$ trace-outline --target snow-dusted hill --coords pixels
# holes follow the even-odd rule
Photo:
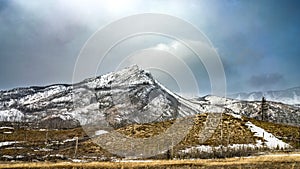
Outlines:
[[[120,71],[111,73],[97,77],[87,79],[73,85],[60,84],[42,87],[38,87],[18,88],[7,91],[0,91],[0,121],[14,121],[45,122],[50,123],[49,119],[55,119],[57,123],[62,123],[57,120],[58,118],[62,121],[68,121],[73,120],[78,121],[82,124],[89,124],[95,122],[99,123],[106,122],[113,126],[118,127],[129,124],[136,123],[147,123],[155,121],[162,121],[195,114],[200,113],[200,105],[192,103],[184,99],[169,91],[155,80],[151,74],[141,69],[137,65],[123,69]]]
[[[263,96],[268,100],[270,101],[281,102],[287,104],[289,104],[299,106],[300,104],[300,87],[294,87],[296,88],[292,88],[284,90],[272,91],[260,92],[242,93],[233,94],[228,96],[230,98],[241,100],[252,101],[257,101],[261,100]]]
[[[230,113],[242,115],[249,117],[259,118],[260,106],[260,102],[252,102],[221,98],[214,96],[209,96],[197,99],[193,99],[189,100],[175,94],[170,91],[154,79],[150,73],[141,69],[135,65],[119,71],[96,77],[83,80],[83,81],[72,85],[64,84],[59,84],[42,87],[36,87],[18,88],[6,91],[0,91],[0,121],[24,121],[33,122],[42,126],[50,126],[56,129],[63,125],[63,128],[73,127],[80,124],[84,124],[99,123],[116,127],[121,127],[125,125],[136,123],[148,123],[173,119],[188,116],[205,112],[218,112],[226,110]],[[269,102],[268,120],[276,122],[299,125],[299,108],[281,103]]]
[[[205,105],[216,104],[216,102],[222,104],[218,104],[219,106],[224,108],[228,114],[229,113],[235,115],[243,116],[252,118],[261,119],[262,115],[261,114],[261,102],[259,101],[243,101],[235,99],[225,98],[214,96],[207,96],[191,100],[194,102],[197,102],[205,107]],[[267,110],[264,116],[264,120],[266,121],[278,123],[288,124],[300,126],[300,108],[292,105],[286,104],[279,102],[267,101]]]

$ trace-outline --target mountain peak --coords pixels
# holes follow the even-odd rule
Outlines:
[[[149,72],[142,69],[137,65],[135,64],[133,65],[125,68],[118,71],[113,72],[93,78],[86,79],[78,84],[80,84],[86,85],[89,88],[103,88],[122,86],[129,85],[127,86],[142,84],[153,84],[154,80],[152,76]]]
[[[220,112],[215,105],[221,106],[226,109],[230,109],[232,112],[250,117],[258,117],[259,107],[260,102],[242,102],[225,98],[219,98],[215,96],[208,96],[203,99],[197,100],[189,100],[175,94],[166,88],[153,78],[151,74],[136,65],[132,65],[121,70],[100,76],[87,79],[72,85],[53,85],[41,87],[30,87],[19,90],[4,91],[0,93],[0,121],[18,121],[25,120],[31,122],[36,122],[43,119],[57,120],[57,117],[71,117],[83,124],[88,124],[94,120],[101,122],[107,122],[111,125],[117,127],[129,124],[140,123],[149,123],[155,121],[160,121],[174,119],[178,117],[184,117],[205,112]],[[294,107],[277,103],[271,103],[270,108],[273,121],[291,124],[299,124],[299,109]],[[292,96],[297,100],[300,94],[296,91],[288,92],[270,93],[268,96],[275,96],[279,98]],[[219,102],[225,103],[220,105]]]
[[[142,68],[141,68],[136,64],[134,64],[130,66],[124,68],[123,70],[131,71],[135,71],[142,70]]]

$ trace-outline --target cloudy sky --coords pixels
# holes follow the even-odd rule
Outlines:
[[[300,5],[299,1],[283,0],[208,0],[189,1],[175,0],[133,0],[123,1],[109,0],[105,1],[89,0],[85,1],[73,0],[0,0],[0,90],[8,89],[16,87],[36,85],[45,85],[55,83],[71,83],[75,63],[81,49],[88,39],[100,28],[123,17],[143,13],[159,13],[171,15],[185,20],[191,23],[204,33],[210,40],[220,56],[224,66],[226,76],[228,93],[282,89],[300,86],[299,70],[300,56]],[[163,37],[145,36],[131,39],[122,44],[109,54],[107,63],[116,64],[113,58],[117,56],[122,59],[122,54],[134,51],[138,46],[139,50],[144,48],[165,49],[179,55],[189,55],[177,42]],[[209,92],[209,79],[205,73],[204,66],[200,64],[191,68],[200,86],[201,93]],[[176,91],[178,86],[174,85],[174,81],[185,80],[180,78],[176,79],[167,74],[160,74],[160,81]],[[103,68],[97,72],[101,74],[112,70]],[[150,71],[159,76],[159,70],[154,68]],[[128,59],[133,62],[139,60],[134,57]],[[157,53],[157,57],[163,54]],[[146,63],[152,63],[148,59]],[[182,68],[178,66],[178,71]]]

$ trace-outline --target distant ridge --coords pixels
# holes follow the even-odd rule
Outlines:
[[[246,93],[243,92],[234,94],[228,95],[229,98],[241,100],[252,101],[259,101],[264,96],[267,100],[272,101],[281,102],[286,104],[295,105],[299,105],[300,103],[300,87],[294,87],[292,88],[291,88],[283,90],[273,90],[262,92],[262,91]]]

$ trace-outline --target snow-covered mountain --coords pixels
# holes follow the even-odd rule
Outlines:
[[[18,88],[6,91],[0,91],[0,121],[21,121],[32,122],[42,127],[65,128],[88,124],[100,124],[113,126],[118,128],[129,124],[138,123],[148,123],[174,119],[178,117],[184,117],[205,112],[218,112],[226,110],[228,113],[242,115],[249,117],[259,118],[260,106],[260,102],[241,101],[232,99],[227,99],[214,96],[208,96],[201,98],[189,100],[177,95],[170,91],[153,78],[149,72],[145,71],[135,65],[119,71],[96,77],[83,80],[83,81],[72,85],[66,84],[58,84],[41,87],[36,87]],[[299,108],[281,103],[269,102],[269,116],[268,120],[282,123],[300,125],[299,118],[300,120]]]
[[[204,96],[206,97],[202,97],[195,99],[193,99],[190,101],[197,102],[203,106],[214,104],[219,103],[218,106],[223,107],[227,113],[234,115],[243,116],[251,118],[262,119],[261,108],[261,101],[243,101],[235,99],[225,98],[214,96]],[[264,120],[267,121],[277,123],[287,124],[300,126],[300,108],[292,105],[286,104],[279,102],[267,101],[266,104],[267,105],[267,109],[265,112],[264,116]]]
[[[192,103],[185,99],[169,91],[154,79],[150,73],[145,71],[135,65],[117,72],[113,72],[102,76],[87,79],[72,85],[60,84],[41,87],[36,87],[18,88],[6,91],[0,91],[0,121],[24,121],[40,123],[44,121],[50,122],[49,119],[56,119],[55,123],[62,124],[58,121],[70,121],[74,120],[83,124],[89,124],[95,122],[101,123],[106,120],[111,126],[120,127],[127,124],[138,123],[147,123],[155,121],[162,121],[195,114],[201,112],[201,105]]]
[[[257,101],[261,100],[263,96],[268,100],[270,101],[281,102],[287,104],[289,104],[299,106],[300,104],[300,87],[294,87],[296,88],[292,88],[284,90],[272,91],[260,92],[242,93],[238,93],[227,96],[230,98],[241,100],[253,101]]]

